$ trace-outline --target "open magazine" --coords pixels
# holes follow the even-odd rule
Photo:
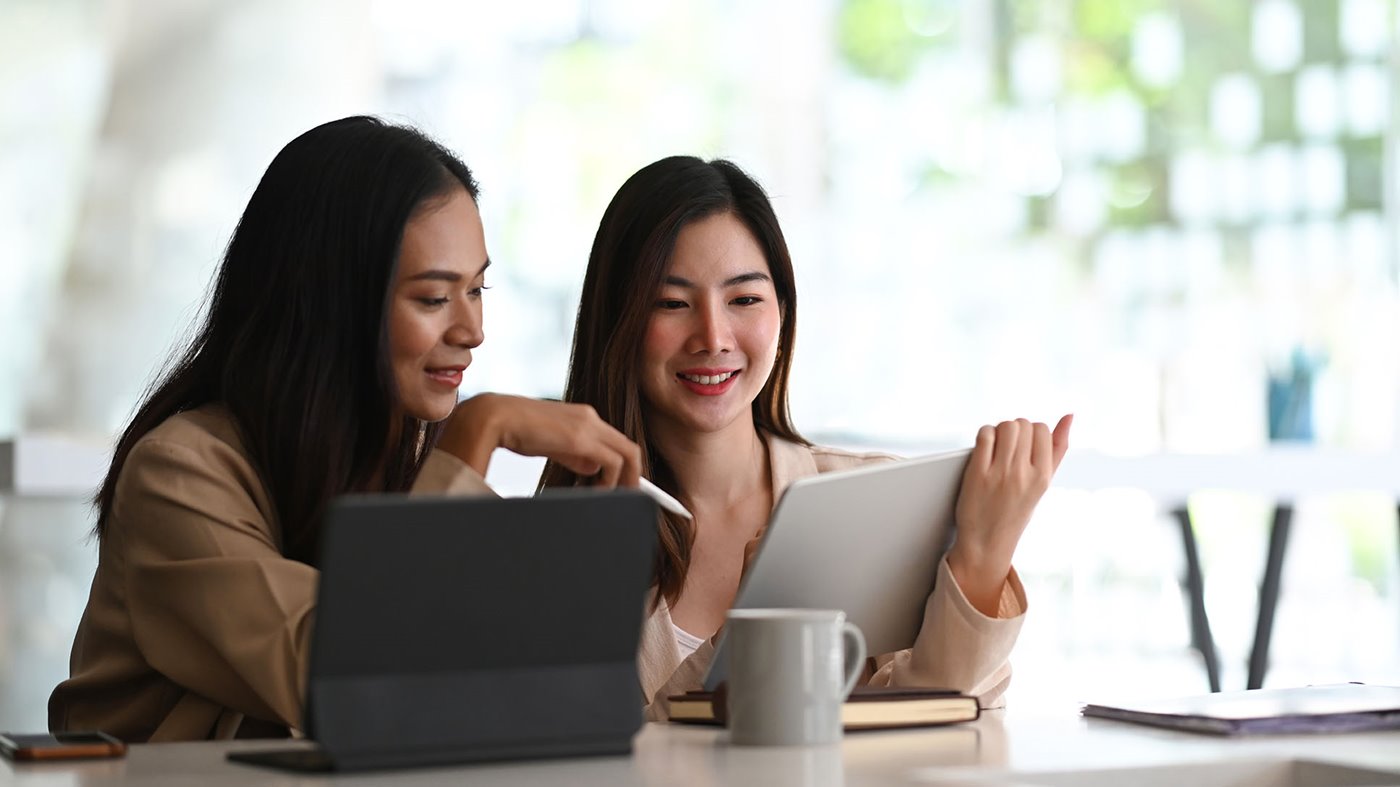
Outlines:
[[[1182,730],[1229,735],[1317,733],[1349,732],[1400,728],[1400,687],[1348,683],[1341,684],[1226,692],[1180,698],[1116,704],[1085,704],[1080,711],[1086,716],[1120,720]]]

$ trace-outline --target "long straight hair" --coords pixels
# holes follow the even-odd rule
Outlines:
[[[788,404],[788,386],[796,319],[795,279],[789,250],[770,202],[761,186],[731,161],[674,156],[649,164],[626,181],[606,209],[592,246],[576,321],[565,400],[592,405],[602,418],[641,446],[643,475],[673,494],[679,494],[674,474],[648,437],[640,380],[644,336],[681,230],[690,223],[718,214],[733,214],[753,234],[766,258],[782,313],[777,354],[772,373],[751,406],[754,422],[760,430],[791,441],[808,444],[792,424]],[[691,558],[695,535],[692,522],[662,511],[658,522],[660,547],[654,572],[658,598],[674,604],[683,589]],[[584,480],[561,464],[549,462],[541,478],[540,487],[579,485]]]
[[[282,554],[315,565],[322,511],[334,496],[353,491],[404,491],[411,485],[441,428],[400,414],[389,357],[386,314],[404,228],[413,216],[462,188],[475,200],[479,189],[469,169],[455,155],[417,131],[359,115],[324,124],[299,135],[277,154],[256,188],[227,246],[200,329],[151,387],[117,443],[107,475],[93,502],[98,510],[95,532],[101,539],[112,526],[112,510],[122,469],[136,442],[172,415],[212,402],[228,408],[274,506],[283,535]]]

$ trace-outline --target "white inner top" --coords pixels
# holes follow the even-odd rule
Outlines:
[[[672,627],[680,655],[682,661],[692,655],[705,640],[701,637],[696,636],[682,629],[673,622]]]

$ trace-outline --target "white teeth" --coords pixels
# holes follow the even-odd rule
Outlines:
[[[717,375],[693,375],[683,374],[681,375],[684,379],[704,385],[716,385],[729,379],[737,373],[737,371],[732,371]]]

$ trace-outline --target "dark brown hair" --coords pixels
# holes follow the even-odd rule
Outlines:
[[[226,249],[201,328],[149,390],[117,444],[106,478],[95,498],[97,535],[102,538],[112,526],[111,515],[123,464],[140,439],[172,415],[213,402],[227,407],[275,508],[283,535],[282,554],[315,565],[322,511],[332,497],[352,491],[406,491],[442,427],[396,413],[398,397],[388,356],[386,310],[405,226],[413,216],[461,188],[476,200],[479,188],[469,169],[453,154],[416,130],[361,116],[330,122],[309,130],[287,144],[272,161],[252,195]]]
[[[795,279],[789,250],[770,202],[761,186],[737,166],[726,160],[705,161],[690,156],[674,156],[643,167],[623,184],[604,213],[590,254],[575,329],[565,400],[592,405],[601,417],[642,447],[642,473],[671,494],[679,494],[674,476],[647,435],[639,376],[644,335],[682,228],[695,221],[726,212],[738,218],[754,236],[766,258],[783,317],[774,369],[752,405],[753,420],[761,431],[807,445],[791,423],[787,395],[796,320]],[[694,540],[693,524],[663,511],[658,521],[660,546],[654,575],[659,597],[674,605],[684,585]],[[577,485],[584,480],[563,466],[550,461],[541,479],[540,487]]]

